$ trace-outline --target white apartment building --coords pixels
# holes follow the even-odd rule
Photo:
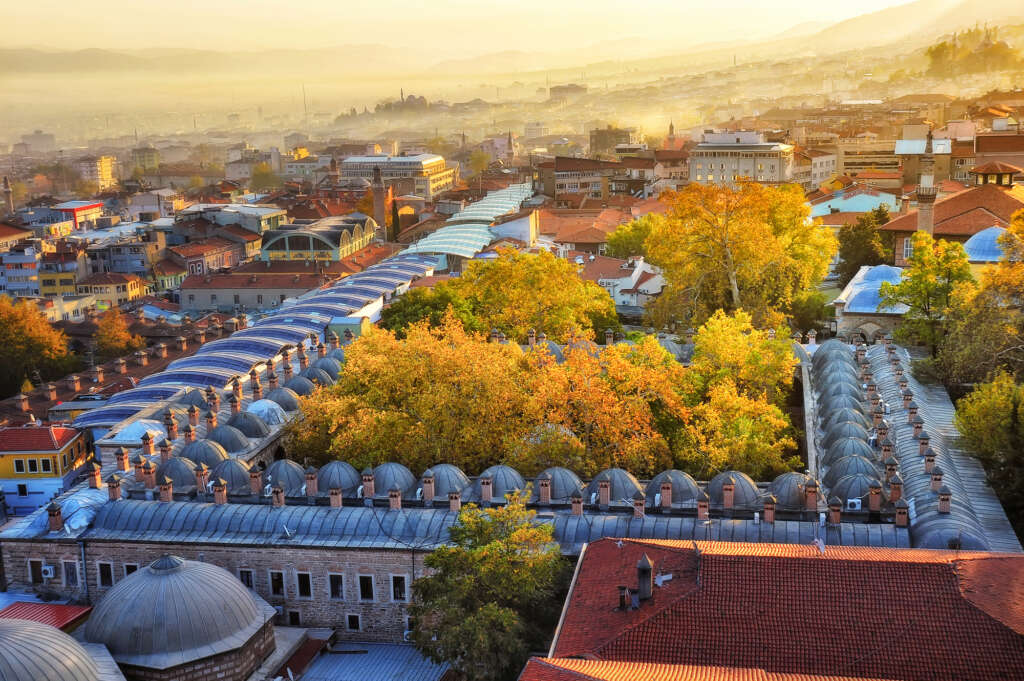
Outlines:
[[[114,186],[117,181],[114,173],[116,157],[108,155],[90,156],[78,159],[75,163],[75,168],[79,173],[84,181],[95,183],[99,191],[104,191]]]
[[[375,168],[379,168],[383,181],[412,178],[414,182],[414,194],[431,202],[436,195],[453,188],[458,180],[458,171],[456,166],[449,166],[442,156],[434,154],[416,154],[405,156],[370,155],[348,157],[341,161],[340,168],[342,178],[361,178],[372,181]]]
[[[773,142],[766,142],[762,134],[752,131],[723,132],[719,133],[709,131],[704,133],[701,143],[690,151],[689,160],[690,170],[689,175],[690,181],[705,184],[732,184],[743,179],[769,183],[782,183],[792,181],[794,173],[794,147],[788,144]]]

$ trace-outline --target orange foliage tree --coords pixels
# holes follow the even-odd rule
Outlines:
[[[110,308],[100,318],[93,339],[96,344],[96,352],[102,357],[118,357],[145,347],[145,340],[141,337],[130,333],[125,317],[118,308]]]
[[[56,378],[71,368],[72,357],[68,350],[67,339],[63,332],[54,329],[35,303],[30,301],[17,301],[5,295],[0,295],[0,344],[3,360],[0,364],[0,394],[6,396],[16,393],[26,378],[31,378],[37,370],[43,379]]]

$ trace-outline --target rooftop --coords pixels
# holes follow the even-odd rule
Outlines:
[[[25,426],[0,428],[0,453],[21,452],[49,452],[58,451],[74,440],[79,434],[77,430],[67,427],[46,425],[48,426]]]
[[[933,208],[934,222],[934,235],[939,236],[968,236],[991,226],[1007,226],[1013,214],[1024,207],[1024,187],[1016,185],[1010,187],[987,184],[968,189],[936,201]],[[881,227],[885,231],[912,232],[917,230],[918,211],[914,210],[896,217]]]

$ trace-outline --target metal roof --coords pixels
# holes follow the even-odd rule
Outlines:
[[[302,677],[302,681],[365,681],[371,677],[375,681],[437,681],[448,671],[448,664],[437,665],[423,656],[411,645],[372,643],[346,643],[334,644],[332,652],[326,652],[315,658]]]
[[[100,675],[96,664],[82,646],[72,637],[56,628],[37,622],[15,619],[1,619],[0,624],[0,679],[7,681],[98,681]]]

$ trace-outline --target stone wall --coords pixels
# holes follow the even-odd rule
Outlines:
[[[274,649],[275,645],[272,622],[267,622],[245,645],[234,651],[161,670],[125,665],[120,668],[128,681],[245,681]]]

